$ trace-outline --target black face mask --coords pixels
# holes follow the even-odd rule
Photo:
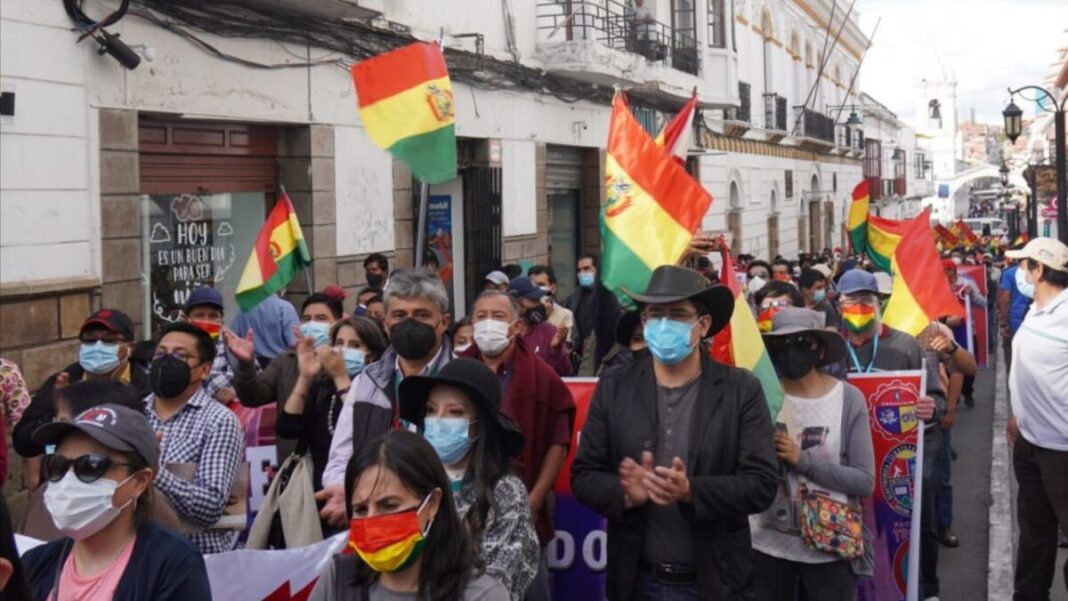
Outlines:
[[[368,286],[378,288],[380,288],[384,280],[384,275],[378,274],[367,273],[366,278]]]
[[[524,313],[524,317],[529,324],[534,325],[538,325],[547,319],[547,311],[545,306],[539,305],[540,306],[528,309]]]
[[[151,389],[158,398],[169,399],[177,397],[189,386],[191,379],[191,369],[187,362],[170,355],[155,360],[151,363],[149,376]]]
[[[434,328],[416,320],[409,318],[393,326],[389,331],[390,343],[401,357],[413,360],[427,357],[435,347],[437,343],[437,337]]]
[[[770,358],[781,376],[790,380],[799,380],[813,370],[821,357],[821,350],[802,349],[791,347],[769,351]]]

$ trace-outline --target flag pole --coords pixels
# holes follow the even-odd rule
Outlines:
[[[414,254],[414,264],[417,269],[423,266],[423,259],[426,229],[427,207],[428,200],[429,186],[428,182],[421,182],[417,226],[416,238]]]

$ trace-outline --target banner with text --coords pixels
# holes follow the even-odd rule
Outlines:
[[[873,495],[862,500],[865,524],[873,538],[874,574],[872,578],[863,578],[859,585],[858,601],[916,601],[918,594],[918,553],[910,553],[910,541],[919,541],[919,519],[912,519],[922,491],[923,424],[916,414],[917,401],[925,389],[924,370],[909,370],[849,375],[849,382],[860,389],[866,400],[874,450],[875,488]]]

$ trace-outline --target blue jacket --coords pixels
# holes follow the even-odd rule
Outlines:
[[[140,601],[150,599],[154,601],[176,601],[199,600],[211,601],[211,592],[203,557],[189,541],[153,522],[149,522],[138,530],[131,557],[115,591],[114,601]],[[61,568],[72,548],[72,539],[64,538],[32,549],[23,555],[22,562],[35,599],[39,601],[47,601],[57,581],[57,570]]]

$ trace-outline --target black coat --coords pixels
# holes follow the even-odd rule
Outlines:
[[[616,326],[623,312],[618,300],[614,294],[597,281],[591,289],[579,288],[564,300],[563,306],[575,314],[576,326],[572,336],[575,350],[581,355],[584,351],[585,338],[580,330],[580,325],[587,325],[590,329],[589,333],[595,337],[595,346],[593,350],[593,375],[598,372],[603,358],[616,342],[615,337]],[[583,295],[589,295],[586,315],[580,315]]]
[[[749,371],[723,366],[702,355],[702,374],[691,428],[688,455],[685,460],[694,502],[679,505],[683,516],[691,522],[700,598],[720,600],[754,599],[752,554],[748,515],[764,511],[771,505],[779,481],[770,414],[759,382]],[[631,600],[641,557],[647,514],[645,505],[626,511],[617,469],[626,456],[640,462],[641,451],[657,447],[658,415],[653,360],[648,357],[621,369],[612,370],[599,380],[581,435],[579,449],[571,470],[571,483],[576,499],[608,519],[607,554],[607,596],[614,601]]]

